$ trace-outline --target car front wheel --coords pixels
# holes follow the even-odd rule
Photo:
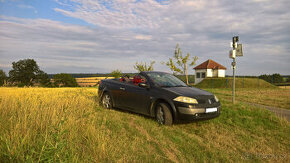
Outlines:
[[[105,93],[102,98],[102,103],[103,107],[105,107],[107,109],[112,109],[112,100],[111,96],[107,93]]]
[[[171,107],[168,104],[164,103],[159,103],[157,106],[156,110],[156,114],[155,116],[158,123],[162,125],[172,125],[173,121],[172,114],[169,108]]]

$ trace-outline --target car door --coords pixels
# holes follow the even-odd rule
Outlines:
[[[123,84],[120,82],[117,83],[113,82],[115,83],[110,83],[109,86],[110,93],[112,97],[114,102],[114,106],[117,107],[121,107],[122,105],[122,93],[123,93],[122,89],[121,89]]]
[[[118,94],[118,107],[126,109],[128,109],[125,103],[127,102],[125,102],[127,98],[126,94],[127,88],[128,83],[123,83],[121,82],[118,86],[117,90]]]
[[[149,107],[151,99],[150,98],[150,89],[141,87],[138,86],[137,83],[131,83],[133,84],[129,84],[125,85],[122,95],[123,103],[124,107],[132,111],[143,114],[149,114]],[[143,75],[142,78],[143,79],[144,79]],[[145,82],[146,84],[146,81],[142,81]]]

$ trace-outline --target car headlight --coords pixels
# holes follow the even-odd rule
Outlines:
[[[194,104],[198,104],[198,101],[196,99],[188,97],[180,96],[178,97],[177,97],[173,100],[176,101],[186,103]]]
[[[219,102],[219,98],[218,100],[217,96],[214,95],[215,101],[218,102]]]

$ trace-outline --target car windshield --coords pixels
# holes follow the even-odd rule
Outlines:
[[[155,85],[162,87],[187,87],[187,85],[179,79],[173,75],[172,74],[157,72],[147,72],[147,74]]]

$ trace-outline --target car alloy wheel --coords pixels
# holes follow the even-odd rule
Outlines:
[[[103,106],[107,109],[111,109],[112,108],[111,99],[110,95],[108,94],[104,94],[103,99],[102,97],[102,102]]]
[[[160,106],[158,106],[156,116],[157,122],[162,125],[163,125],[165,121],[164,116],[164,112],[162,107]]]
[[[156,112],[156,119],[159,124],[164,125],[171,125],[173,124],[173,120],[172,113],[170,109],[170,106],[168,104],[164,103],[160,103],[157,105]]]

